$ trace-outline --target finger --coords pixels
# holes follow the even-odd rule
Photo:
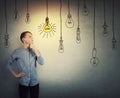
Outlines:
[[[25,76],[25,73],[21,73],[21,76]]]
[[[23,72],[21,72],[21,74],[26,74]]]
[[[22,73],[19,73],[20,78],[21,77],[25,76],[25,73],[21,72]]]

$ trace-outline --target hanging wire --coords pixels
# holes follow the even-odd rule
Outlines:
[[[107,31],[108,26],[106,20],[106,4],[105,0],[103,0],[104,12],[104,18],[103,31],[103,36],[106,37],[109,35],[108,30]]]
[[[7,22],[8,24],[7,19],[7,11],[6,0],[4,2],[5,15],[5,33],[4,38],[5,42],[4,45],[7,49],[9,46],[9,42],[8,39],[9,41],[9,36],[8,32],[7,28],[8,30],[8,26]]]
[[[17,0],[15,0],[15,9],[17,9]]]
[[[114,15],[114,0],[112,0],[113,8],[113,14],[112,19],[113,17],[112,22],[112,28],[113,32],[112,43],[112,49],[116,49],[117,47],[116,42],[117,42],[115,37],[114,26],[114,18],[115,20]]]
[[[68,0],[68,11],[67,18],[65,24],[67,28],[72,28],[74,26],[74,22],[72,18],[72,16],[70,12],[70,0]]]
[[[95,6],[96,8],[95,4],[95,0],[94,1],[94,7],[93,14],[94,12],[93,19],[94,17],[93,22],[93,44],[92,55],[92,59],[91,57],[90,62],[93,66],[94,67],[98,65],[99,61],[99,59],[97,57],[97,50],[95,44],[96,44],[95,41],[96,41],[95,36]]]
[[[46,17],[45,22],[48,26],[49,22],[48,11],[48,0],[46,0]]]
[[[77,0],[78,6],[77,5],[78,9],[77,11],[78,21],[78,26],[76,32],[76,43],[79,44],[80,44],[81,40],[80,33],[80,26],[79,28],[80,25],[79,20],[80,22],[79,11],[79,0]]]
[[[94,15],[93,18],[94,16],[93,21],[93,44],[94,42],[93,46],[94,45],[93,47],[95,48],[95,13],[96,15],[95,10],[95,6],[96,8],[95,4],[95,0],[94,1],[94,13],[93,11]]]
[[[79,18],[80,20],[79,13],[79,0],[78,1],[78,8],[77,12],[78,20],[78,28],[79,26],[79,20],[80,22]]]
[[[58,51],[59,53],[63,53],[64,51],[64,49],[62,37],[62,13],[61,15],[62,9],[62,0],[59,0],[60,4],[60,35],[59,46]]]
[[[89,11],[86,4],[86,0],[82,1],[84,2],[83,9],[83,13],[81,13],[85,16],[87,16],[89,13]]]
[[[7,20],[7,13],[6,4],[6,0],[5,1],[5,21],[6,27],[5,25],[6,29],[6,34],[7,32],[7,27],[8,29]]]
[[[68,13],[70,13],[70,1],[68,0]]]
[[[106,22],[106,4],[105,0],[103,0],[104,10],[104,22]]]
[[[29,13],[29,7],[28,0],[27,1],[27,13]]]
[[[48,18],[48,0],[46,0],[46,15]]]
[[[15,4],[14,13],[14,17],[13,15],[14,20],[18,20],[19,19],[19,15],[17,7],[17,0],[15,0]]]
[[[29,1],[27,0],[27,7],[26,11],[27,10],[25,22],[28,23],[26,24],[30,23],[30,19],[29,6]]]
[[[60,39],[62,39],[62,17],[61,13],[62,11],[62,0],[60,0]]]
[[[40,25],[39,27],[40,31],[40,35],[43,35],[42,38],[46,37],[47,39],[49,35],[51,38],[53,34],[54,37],[55,34],[53,33],[57,32],[55,31],[56,27],[55,24],[53,24],[49,22],[48,11],[49,10],[48,7],[48,2],[49,4],[48,0],[46,0],[45,4],[46,2],[46,7],[45,5],[46,9],[46,12],[45,23]]]

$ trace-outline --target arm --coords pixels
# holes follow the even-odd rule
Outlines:
[[[21,72],[17,74],[15,71],[11,71],[12,75],[17,78],[20,78],[25,76],[25,73]]]
[[[22,72],[18,73],[18,74],[13,70],[12,65],[15,60],[15,57],[13,53],[8,60],[6,66],[7,64],[7,69],[11,72],[14,77],[19,78],[24,76],[25,74]]]
[[[38,51],[40,50],[36,50],[35,52],[36,56],[36,58],[39,64],[43,65],[44,64],[44,60],[43,57],[42,57],[40,52]]]
[[[33,44],[31,44],[30,47],[33,51],[35,54],[37,58],[38,63],[42,65],[44,64],[44,60],[42,56],[41,55],[41,54],[39,50],[35,48]]]
[[[44,64],[44,60],[42,56],[40,55],[41,56],[37,56],[37,60],[39,64],[43,65]]]

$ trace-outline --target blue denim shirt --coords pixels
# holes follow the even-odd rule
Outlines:
[[[43,63],[43,58],[41,56],[37,57],[35,53],[31,50],[29,50],[25,48],[21,47],[23,48],[19,48],[14,51],[11,55],[7,62],[7,68],[11,71],[13,71],[12,65],[14,61],[16,61],[19,72],[24,72],[25,74],[25,76],[21,78],[19,78],[19,82],[21,85],[28,86],[33,86],[39,83],[39,81],[36,68],[36,60],[39,64],[43,65],[44,61]]]

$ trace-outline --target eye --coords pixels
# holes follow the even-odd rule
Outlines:
[[[29,36],[29,38],[32,38],[32,36]]]

